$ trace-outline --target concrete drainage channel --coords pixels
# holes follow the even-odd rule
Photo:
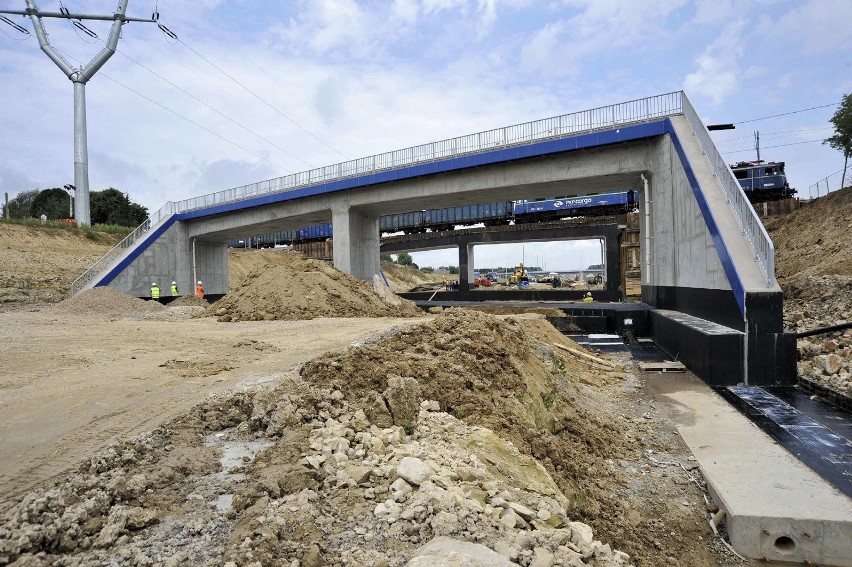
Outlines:
[[[848,410],[834,406],[797,387],[754,387],[738,385],[712,389],[708,387],[666,394],[675,402],[687,408],[688,419],[678,425],[678,431],[697,458],[711,495],[722,511],[718,515],[719,522],[723,521],[735,550],[750,558],[770,562],[852,566],[852,421]],[[628,345],[618,335],[562,333],[586,348],[629,357],[634,361],[660,362],[666,356],[647,339]],[[770,437],[757,434],[751,424],[756,425]]]

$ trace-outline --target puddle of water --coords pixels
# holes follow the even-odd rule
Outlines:
[[[223,471],[230,474],[230,471],[254,460],[257,454],[273,445],[273,441],[263,440],[250,441],[232,440],[227,440],[228,430],[225,430],[208,435],[204,441],[205,446],[220,446],[222,452],[220,461]]]
[[[212,433],[205,437],[204,444],[209,447],[214,446],[221,449],[220,463],[223,470],[205,476],[218,494],[213,495],[212,501],[218,512],[223,513],[231,509],[234,495],[232,491],[234,484],[246,479],[246,475],[235,470],[253,461],[259,453],[273,445],[273,441],[263,440],[250,441],[228,440],[229,430]]]
[[[257,454],[273,445],[272,441],[226,441],[222,443],[222,455],[220,460],[223,470],[230,471],[254,460]]]

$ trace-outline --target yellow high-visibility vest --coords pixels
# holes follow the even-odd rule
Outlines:
[[[151,295],[152,299],[159,299],[160,297],[160,288],[157,286],[152,286],[151,291]]]
[[[174,296],[180,296],[177,285],[172,285],[171,288],[171,295]]]

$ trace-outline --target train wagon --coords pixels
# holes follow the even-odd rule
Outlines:
[[[543,198],[531,200],[522,200],[515,203],[514,208],[515,223],[524,223],[550,221],[569,217],[586,216],[601,216],[628,213],[636,207],[634,190],[617,192],[564,197]]]
[[[488,226],[497,226],[509,224],[513,217],[513,203],[509,201],[502,201],[482,204],[458,206],[445,208],[424,210],[422,218],[422,228],[437,231],[451,230],[456,226],[469,226],[482,223]]]

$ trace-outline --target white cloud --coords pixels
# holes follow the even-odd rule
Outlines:
[[[771,27],[751,19],[743,30],[702,3],[686,9],[682,2],[475,0],[400,0],[386,4],[308,1],[270,4],[260,18],[250,3],[219,2],[159,3],[162,20],[188,44],[274,106],[274,111],[180,44],[169,46],[154,25],[127,25],[118,47],[270,142],[251,134],[116,54],[88,86],[90,176],[93,189],[116,185],[150,209],[175,200],[288,173],[268,162],[298,171],[427,142],[674,90],[684,83],[704,117],[709,107],[720,121],[747,119],[837,100],[850,86],[848,35],[829,26],[825,35],[841,41],[835,49],[826,41],[817,57],[795,47],[787,22],[801,12],[809,33],[821,20],[806,11],[820,4],[759,4]],[[14,42],[0,38],[0,114],[5,132],[0,138],[0,191],[60,186],[73,180],[72,85],[32,41]],[[819,146],[805,155],[805,145],[773,150],[772,159],[788,159],[788,173],[801,185],[836,170],[836,152]],[[87,62],[99,47],[82,44],[70,28],[49,21],[52,42]],[[201,125],[205,130],[110,82],[106,74]],[[81,9],[103,11],[102,1],[81,0]],[[771,86],[757,95],[745,74]],[[825,2],[836,21],[842,20],[841,3]],[[792,123],[773,123],[766,131],[795,129]],[[739,2],[722,3],[719,11],[738,11]],[[130,3],[135,16],[146,16],[141,3]],[[342,156],[315,140],[314,135],[335,148]]]
[[[696,59],[697,69],[684,78],[684,89],[688,94],[710,98],[714,103],[719,104],[730,94],[735,91],[738,85],[738,77],[740,73],[739,60],[743,53],[742,38],[742,31],[745,27],[745,22],[739,20],[724,27],[722,32]]]
[[[852,17],[852,4],[847,0],[810,0],[795,7],[778,18],[767,15],[761,16],[759,32],[768,40],[779,38],[794,38],[797,46],[803,46],[808,54],[820,54],[828,51],[847,50],[845,60],[848,64],[851,58],[849,52],[852,48],[852,26],[848,25]]]
[[[394,0],[391,9],[391,13],[394,19],[400,23],[406,25],[411,25],[415,24],[420,13],[420,7],[417,0]]]
[[[585,69],[594,70],[597,61],[614,54],[633,57],[639,52],[655,48],[655,44],[665,41],[667,18],[679,9],[685,0],[662,2],[650,0],[639,0],[628,2],[617,0],[564,0],[568,10],[556,13],[557,18],[547,23],[533,34],[521,50],[521,58],[523,69],[528,72],[537,72],[545,70],[558,76],[574,75]]]

